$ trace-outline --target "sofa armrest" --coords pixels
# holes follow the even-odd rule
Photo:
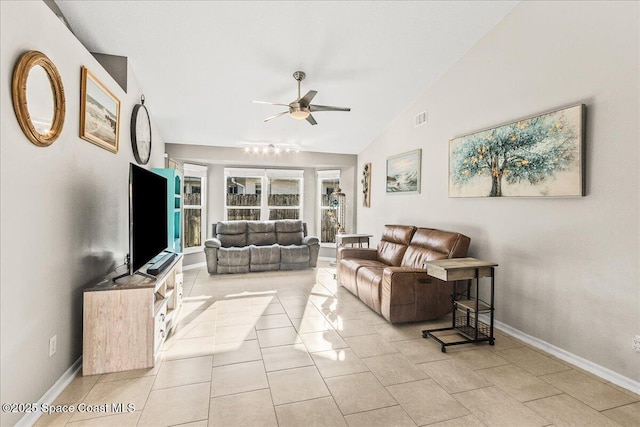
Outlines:
[[[309,247],[309,266],[313,268],[317,266],[317,261],[319,254],[320,246],[318,238],[314,236],[305,236],[302,241],[302,244]]]
[[[204,249],[207,267],[208,273],[211,274],[217,274],[217,252],[221,247],[221,243],[219,239],[215,238],[212,238],[205,241]]]
[[[303,245],[307,245],[307,246],[319,244],[319,240],[317,237],[311,236],[307,236],[303,238],[302,243]]]
[[[361,248],[343,247],[339,247],[337,254],[337,260],[349,258],[377,260],[377,250],[374,248]]]
[[[215,238],[210,238],[205,241],[205,245],[203,245],[207,248],[220,248],[221,246],[221,242],[219,239]]]

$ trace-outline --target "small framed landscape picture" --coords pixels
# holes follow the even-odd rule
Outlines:
[[[114,153],[118,153],[119,142],[120,102],[117,97],[102,84],[87,68],[83,66],[81,74],[81,100],[80,123],[80,137]]]
[[[386,170],[386,193],[401,194],[411,194],[420,193],[421,175],[421,149],[416,150],[393,156],[387,159]]]

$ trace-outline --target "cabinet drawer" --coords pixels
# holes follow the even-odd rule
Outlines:
[[[179,308],[181,304],[183,295],[183,274],[179,272],[176,276],[175,293],[176,291],[176,308]]]
[[[155,342],[154,349],[157,351],[164,340],[167,332],[166,326],[167,316],[167,305],[166,299],[156,312],[154,318],[154,332]]]

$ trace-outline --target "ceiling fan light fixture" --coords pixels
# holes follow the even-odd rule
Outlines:
[[[304,108],[291,108],[290,115],[295,119],[300,120],[304,120],[308,117],[310,113],[308,109]]]

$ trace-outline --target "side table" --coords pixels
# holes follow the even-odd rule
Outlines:
[[[428,261],[424,263],[428,275],[452,283],[452,327],[425,330],[421,332],[424,338],[432,338],[441,344],[441,351],[445,353],[448,346],[488,341],[490,345],[494,345],[495,340],[493,335],[494,323],[494,298],[495,268],[498,264],[484,261],[473,258],[456,258],[434,261]],[[485,301],[480,298],[479,278],[490,278],[490,290],[489,301]],[[453,331],[465,338],[457,341],[445,341],[445,334],[437,334],[444,331]],[[454,282],[458,280],[469,280],[465,290],[457,295]],[[483,313],[489,315],[489,326],[479,320],[478,316]],[[470,292],[474,281],[475,287],[474,293]]]
[[[349,243],[353,247],[354,244],[358,244],[358,247],[362,247],[365,242],[368,249],[369,245],[369,238],[373,236],[369,234],[336,234],[335,238],[336,242],[336,249]]]
[[[366,247],[369,248],[369,238],[373,236],[369,234],[357,234],[353,233],[349,234],[343,233],[338,233],[335,235],[336,245],[336,260],[331,262],[330,261],[330,265],[337,266],[337,257],[338,249],[343,246],[350,244],[352,248],[357,244],[361,249],[366,242]],[[334,274],[334,279],[336,279],[336,274]]]

